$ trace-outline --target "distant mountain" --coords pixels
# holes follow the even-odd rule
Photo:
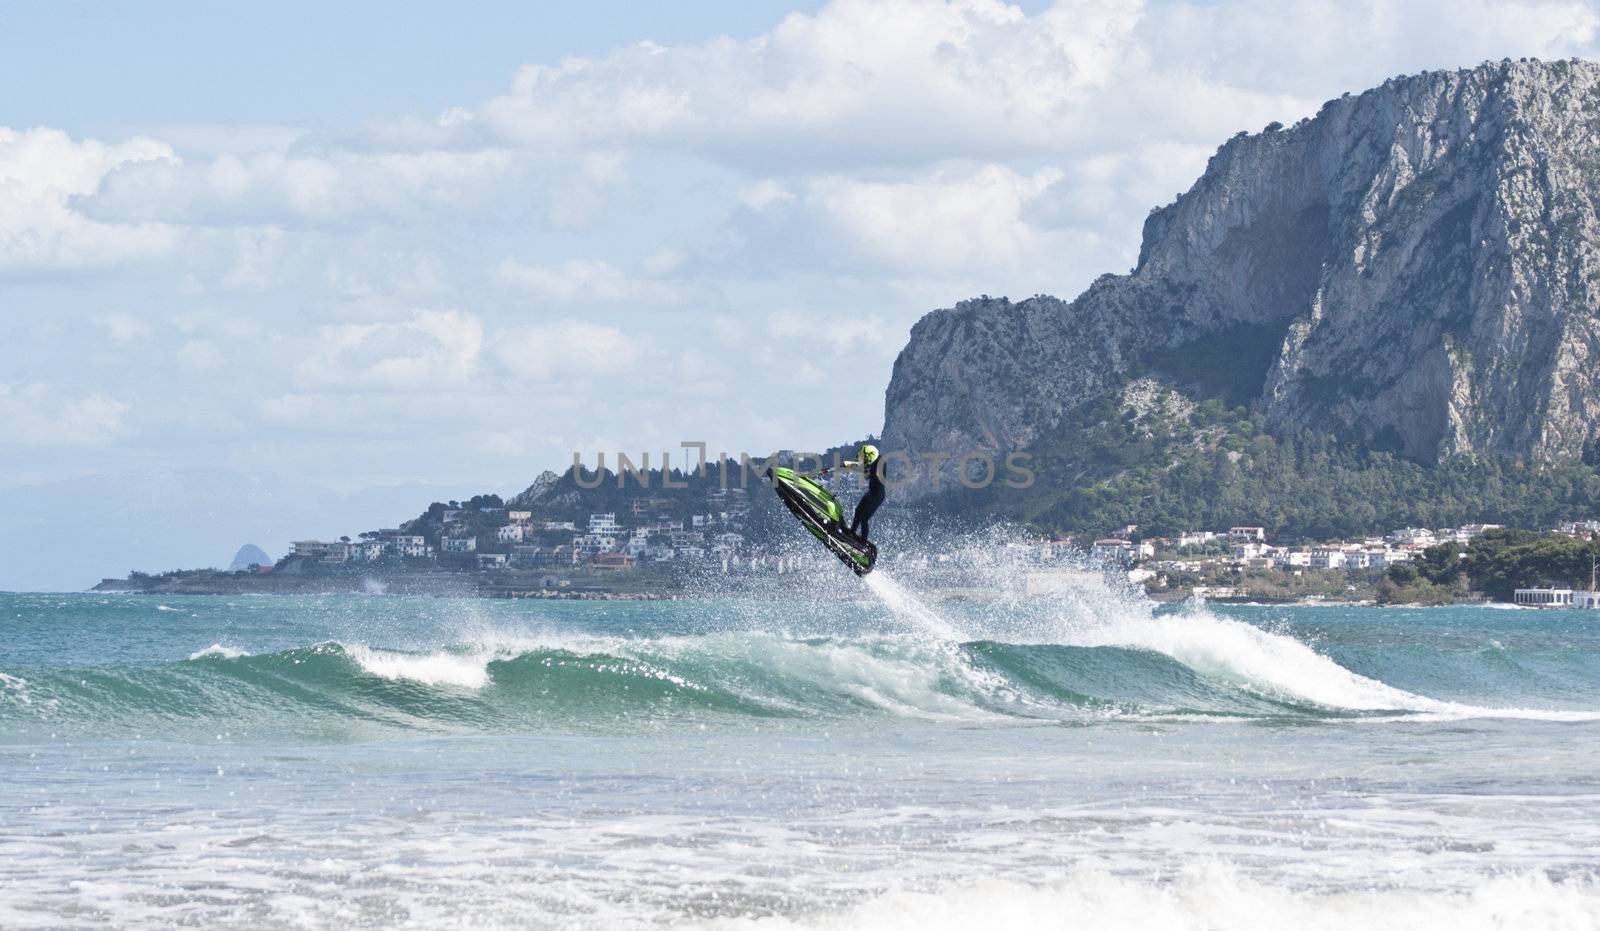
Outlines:
[[[248,570],[255,566],[271,566],[274,562],[266,552],[253,544],[246,544],[238,550],[228,567],[228,571],[243,571]]]
[[[922,318],[896,363],[886,402],[885,440],[888,447],[946,451],[1027,449],[1083,407],[1122,396],[1141,377],[1188,398],[1251,406],[1277,431],[1311,430],[1427,464],[1455,454],[1490,454],[1548,463],[1600,458],[1600,68],[1589,62],[1505,61],[1462,71],[1425,73],[1327,103],[1312,120],[1229,139],[1191,190],[1147,218],[1138,265],[1129,275],[1102,277],[1071,303],[1048,297],[971,300]]]

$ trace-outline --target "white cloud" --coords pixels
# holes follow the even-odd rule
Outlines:
[[[844,237],[853,250],[904,270],[951,269],[976,266],[1018,268],[1038,259],[1042,236],[1022,216],[1027,205],[1062,177],[1060,170],[1044,168],[1026,176],[1004,165],[990,164],[974,167],[942,167],[913,177],[882,181],[828,175],[810,183],[807,200],[836,235]]]
[[[311,155],[274,151],[222,155],[193,165],[174,155],[126,164],[107,174],[97,193],[79,200],[83,208],[97,218],[125,220],[136,219],[192,224],[331,222],[358,216],[410,218],[428,210],[479,207],[488,202],[513,167],[514,155],[503,148],[472,151],[371,152],[336,150]]]
[[[0,434],[0,446],[41,447],[82,447],[107,445],[125,432],[124,416],[130,408],[128,404],[100,393],[74,395],[54,386],[39,383],[13,384],[0,383],[0,420],[6,427]]]
[[[452,311],[419,311],[403,322],[328,325],[316,329],[314,346],[296,371],[296,385],[308,389],[344,389],[401,392],[426,392],[465,386],[476,374],[484,339],[482,322],[475,315]]]
[[[95,222],[71,207],[74,197],[94,191],[107,174],[124,165],[141,164],[172,156],[170,147],[143,137],[112,146],[95,140],[75,141],[59,129],[39,128],[17,131],[0,125],[0,270],[68,270],[97,268],[161,254],[173,244],[172,230],[143,218],[133,226]]]
[[[499,280],[541,300],[559,303],[600,304],[646,302],[673,304],[687,299],[690,290],[683,283],[668,279],[632,275],[617,265],[603,259],[570,259],[557,264],[532,264],[507,258],[496,267],[495,273]],[[674,267],[682,259],[658,253],[650,264],[663,269]]]
[[[578,320],[566,320],[547,324],[512,328],[499,335],[493,350],[503,366],[516,378],[529,381],[544,381],[562,378],[582,378],[617,375],[626,372],[644,356],[644,342],[615,327]]]
[[[901,333],[894,331],[879,317],[866,314],[824,314],[797,312],[770,314],[766,320],[766,331],[770,336],[814,346],[819,342],[826,344],[837,354],[853,351],[878,351],[889,347],[903,337]]]
[[[91,320],[105,331],[107,338],[114,342],[126,344],[142,342],[150,338],[152,331],[150,324],[143,317],[123,312],[107,312],[95,316]]]
[[[1368,0],[1352,3],[1341,0],[1228,0],[1213,4],[1127,0],[1064,0],[1034,17],[998,0],[834,0],[813,15],[791,15],[766,35],[671,47],[642,42],[599,57],[523,67],[508,92],[481,105],[480,121],[517,144],[537,147],[650,145],[689,148],[738,165],[849,163],[901,164],[948,158],[1011,158],[1023,154],[1082,153],[1135,144],[1149,132],[1193,143],[1214,138],[1220,125],[1255,125],[1305,111],[1323,98],[1404,71],[1467,65],[1504,54],[1570,55],[1593,50],[1600,20],[1593,5],[1579,0]]]
[[[188,371],[198,374],[210,374],[221,370],[226,362],[223,351],[212,341],[200,339],[186,340],[178,349],[176,356],[179,365]]]

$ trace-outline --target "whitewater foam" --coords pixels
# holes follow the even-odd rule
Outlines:
[[[494,652],[480,652],[473,654],[459,654],[446,651],[438,651],[420,654],[378,649],[361,644],[341,645],[346,655],[368,673],[392,680],[409,680],[429,685],[446,685],[478,690],[490,682],[488,663],[497,657]]]
[[[1184,931],[1200,928],[1261,929],[1293,928],[1308,931],[1342,931],[1349,928],[1404,928],[1416,931],[1502,931],[1509,928],[1593,928],[1600,924],[1600,889],[1584,878],[1557,883],[1540,871],[1485,879],[1466,891],[1395,888],[1329,892],[1305,891],[1249,879],[1222,863],[1211,863],[1185,868],[1173,881],[1144,881],[1095,869],[1079,869],[1057,883],[1033,885],[1001,880],[980,881],[935,891],[893,890],[841,911],[817,916],[722,919],[699,925],[709,929],[872,928],[887,931],[934,931],[980,927],[1017,928],[1131,928]]]
[[[1170,657],[1204,677],[1271,697],[1309,702],[1328,708],[1362,712],[1407,711],[1433,718],[1459,719],[1485,717],[1571,722],[1600,720],[1600,712],[1484,707],[1435,699],[1403,690],[1353,672],[1296,638],[1215,614],[1201,604],[1189,604],[1183,612],[1161,615],[1123,610],[1110,613],[1100,624],[1077,627],[1067,639],[1070,644],[1088,646],[1118,646],[1154,651]]]
[[[21,678],[0,673],[0,693],[17,702],[24,705],[32,705],[32,699],[27,688],[27,681]]]
[[[219,643],[215,643],[201,650],[192,653],[188,656],[191,661],[211,657],[218,657],[228,659],[243,657],[251,655],[247,651],[223,645]]]

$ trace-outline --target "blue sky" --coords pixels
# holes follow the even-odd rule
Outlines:
[[[308,2],[300,0],[258,4],[201,2],[108,3],[103,0],[13,0],[0,7],[0,85],[10,126],[47,124],[89,134],[171,123],[281,123],[336,128],[378,116],[433,112],[496,92],[520,63],[600,54],[645,37],[666,44],[696,42],[717,34],[748,38],[763,33],[790,11],[812,11],[821,4],[766,0],[655,4],[594,0],[460,3]]]
[[[579,452],[663,450],[697,439],[728,450],[819,447],[879,430],[889,369],[911,326],[925,312],[976,295],[1074,294],[1097,275],[1130,268],[1144,216],[1189,186],[1219,143],[1235,132],[1312,114],[1324,100],[1396,75],[1508,56],[1593,56],[1600,19],[1595,0],[1219,0],[1205,4],[1143,0],[851,0],[638,5],[592,0],[530,4],[276,4],[10,2],[0,7],[0,491],[59,481],[201,468],[348,491],[412,482],[512,491]],[[268,547],[292,530],[240,531]]]

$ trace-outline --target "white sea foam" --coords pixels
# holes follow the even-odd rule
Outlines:
[[[1397,888],[1331,892],[1303,891],[1253,880],[1217,863],[1187,869],[1172,882],[1151,882],[1085,869],[1058,883],[1036,886],[993,879],[934,891],[891,891],[841,911],[814,916],[726,919],[700,925],[712,929],[865,928],[914,931],[976,928],[1137,928],[1151,931],[1209,929],[1340,931],[1350,928],[1391,928],[1412,931],[1502,931],[1513,928],[1588,929],[1600,926],[1600,891],[1589,881],[1556,882],[1537,872],[1489,878],[1464,891]]]
[[[194,660],[210,657],[217,657],[230,659],[249,656],[248,651],[223,645],[219,643],[214,643],[203,649],[190,654],[189,659]]]
[[[1356,711],[1399,711],[1432,718],[1507,718],[1571,722],[1600,720],[1600,711],[1566,711],[1520,708],[1491,708],[1435,699],[1403,690],[1347,669],[1300,640],[1211,612],[1202,605],[1192,605],[1180,613],[1157,615],[1118,604],[1099,623],[1076,627],[1065,641],[1073,645],[1130,647],[1162,653],[1207,678],[1277,697],[1306,701],[1326,707]]]
[[[378,649],[359,644],[342,645],[345,653],[364,670],[380,677],[397,680],[404,679],[430,685],[449,685],[472,689],[483,688],[490,680],[487,664],[496,657],[492,652],[461,654],[444,651],[424,653],[410,653]]]
[[[0,694],[5,696],[23,705],[32,705],[32,699],[27,689],[27,682],[22,678],[0,673]]]

